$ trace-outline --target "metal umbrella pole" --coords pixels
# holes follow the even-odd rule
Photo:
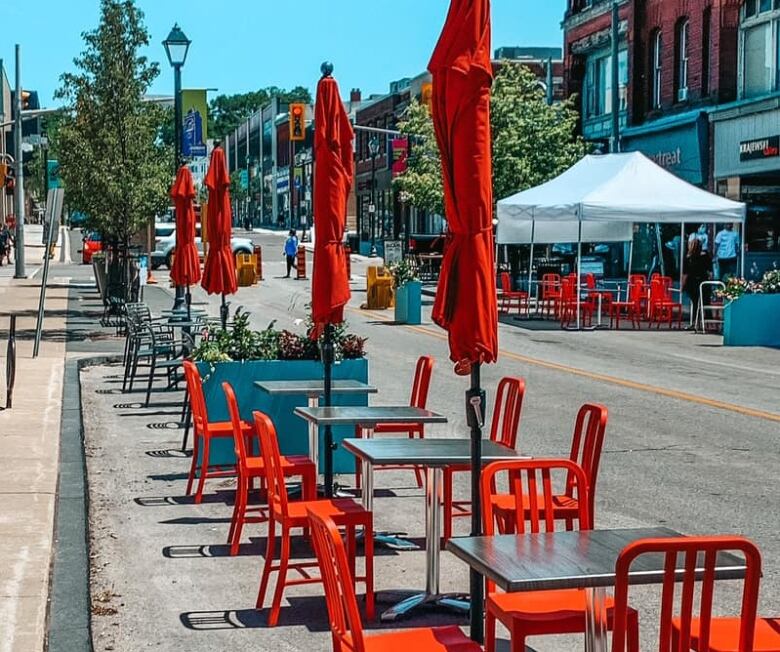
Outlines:
[[[471,537],[481,536],[482,531],[481,498],[480,485],[482,462],[482,454],[481,447],[485,410],[485,392],[481,387],[481,363],[473,363],[471,371],[471,387],[466,393],[466,414],[471,436]],[[472,568],[470,572],[470,623],[472,640],[482,641],[484,634],[483,612],[484,596],[484,580],[480,573]]]
[[[222,293],[221,298],[220,315],[222,327],[223,330],[226,330],[229,312],[228,305],[226,301],[225,295],[226,294]]]
[[[328,322],[325,327],[321,354],[322,358],[324,374],[324,407],[332,407],[332,368],[334,361],[333,326]],[[325,485],[324,489],[326,498],[333,498],[333,461],[334,445],[332,429],[331,425],[326,425],[324,436],[325,459],[324,478]]]

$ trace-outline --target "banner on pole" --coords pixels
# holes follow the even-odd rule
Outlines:
[[[392,153],[393,157],[392,162],[392,177],[394,178],[403,174],[407,168],[409,144],[408,138],[396,138],[392,140]]]
[[[181,91],[181,97],[183,117],[182,136],[182,156],[189,158],[205,157],[207,153],[206,144],[208,137],[208,111],[206,89],[187,89]]]

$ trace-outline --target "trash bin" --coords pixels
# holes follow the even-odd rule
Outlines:
[[[406,291],[406,302],[407,306],[406,323],[414,325],[421,324],[422,287],[422,282],[417,280],[407,282],[404,287]]]

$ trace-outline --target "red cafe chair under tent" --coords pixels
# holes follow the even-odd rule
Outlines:
[[[671,279],[665,281],[663,277],[651,281],[650,289],[649,312],[650,324],[656,323],[656,329],[660,328],[661,323],[667,323],[670,329],[673,322],[676,322],[678,329],[682,328],[682,314],[683,310],[682,303],[674,300],[671,296]]]
[[[320,582],[322,578],[309,576],[308,569],[318,566],[316,562],[290,562],[292,529],[301,528],[305,531],[309,526],[308,511],[314,508],[318,514],[326,515],[346,531],[348,564],[353,577],[365,583],[366,591],[366,614],[369,619],[374,619],[373,558],[374,554],[372,512],[368,511],[358,502],[350,498],[343,498],[289,501],[275,427],[269,417],[263,413],[254,411],[255,426],[260,438],[268,492],[268,532],[267,545],[256,607],[262,610],[272,571],[278,574],[267,623],[270,628],[276,625],[280,614],[281,602],[285,587]],[[355,576],[356,548],[356,531],[359,527],[363,531],[365,574],[359,578]],[[276,564],[277,524],[281,529],[280,537],[281,551]],[[300,573],[301,579],[288,579],[287,574],[291,569]]]
[[[527,292],[515,290],[512,290],[511,274],[505,271],[500,274],[501,291],[500,296],[499,312],[509,314],[515,307],[518,314],[524,314],[529,317],[529,296]]]
[[[590,529],[592,522],[589,510],[588,481],[583,469],[571,460],[533,459],[494,462],[484,468],[481,478],[481,490],[483,510],[483,526],[485,535],[552,532],[556,530],[554,499],[554,475],[565,475],[577,502],[577,508],[570,518],[570,524],[582,529]],[[533,636],[572,634],[584,634],[586,630],[587,598],[585,589],[566,589],[531,592],[505,593],[497,590],[493,582],[487,581],[485,635],[485,652],[496,652],[496,621],[501,622],[511,633],[511,652],[524,652],[526,637]],[[639,652],[638,613],[633,610],[627,610],[630,651]],[[510,517],[495,509],[496,496],[510,495],[515,508]],[[613,625],[613,599],[609,596],[605,601],[608,629]],[[500,484],[508,487],[508,493],[497,493],[495,487]],[[506,482],[498,482],[505,474]],[[527,509],[518,506],[528,505]]]
[[[561,275],[554,273],[548,273],[542,275],[541,286],[541,308],[542,316],[549,318],[553,317],[558,318],[559,303],[561,298]]]
[[[420,356],[417,361],[415,369],[409,406],[426,409],[434,361],[432,356]],[[424,438],[424,424],[420,423],[378,423],[374,429],[374,435],[400,434],[405,435],[410,439],[419,438]],[[382,470],[404,469],[408,468],[413,469],[416,477],[417,486],[421,488],[423,484],[423,476],[419,467],[402,465],[384,466],[375,468],[375,472]],[[356,487],[361,489],[361,464],[356,460]],[[355,438],[361,438],[363,433],[361,427],[355,427]]]
[[[611,303],[614,299],[613,293],[605,290],[599,290],[597,286],[596,276],[592,273],[587,273],[585,276],[585,284],[589,301],[591,303],[597,306],[600,298],[601,302],[601,309],[609,315]]]
[[[641,322],[643,315],[642,307],[646,296],[645,283],[640,280],[635,280],[630,283],[627,291],[628,297],[626,301],[612,301],[610,308],[610,328],[620,329],[620,323],[621,319],[625,319],[630,320],[634,329],[641,328]]]
[[[577,321],[577,312],[579,307],[581,324],[587,326],[592,325],[593,314],[596,308],[595,304],[590,298],[578,300],[579,287],[576,281],[576,275],[570,276],[561,280],[561,296],[559,303],[558,315],[563,328],[567,328]]]
[[[227,382],[222,383],[233,428],[234,449],[237,462],[237,489],[228,537],[231,557],[238,554],[244,523],[262,523],[268,520],[266,506],[250,511],[257,512],[257,516],[249,515],[248,496],[254,480],[259,479],[262,488],[265,484],[267,473],[262,455],[252,455],[254,437],[249,437],[241,427],[238,404],[232,386]],[[300,476],[302,481],[302,495],[305,501],[316,499],[317,483],[317,474],[314,462],[305,455],[280,456],[281,467],[285,477]]]
[[[602,404],[586,403],[579,409],[575,422],[569,460],[584,470],[588,485],[589,512],[591,523],[595,522],[595,499],[600,461],[608,418],[608,409]],[[574,475],[567,475],[563,493],[555,493],[552,500],[554,520],[563,520],[568,530],[573,529],[573,521],[579,512],[579,507]],[[507,519],[511,519],[512,515],[516,508],[512,494],[499,494],[494,498],[493,509]],[[530,497],[526,497],[526,513],[530,508],[528,501]]]
[[[525,390],[525,382],[523,378],[505,377],[500,380],[497,389],[491,422],[490,441],[500,444],[510,450],[515,450]],[[455,473],[470,472],[470,465],[452,465],[443,468],[443,543],[447,542],[452,536],[453,519],[471,516],[471,501],[453,501],[453,479]]]
[[[482,652],[482,647],[469,639],[457,625],[438,627],[412,628],[398,631],[368,634],[364,633],[355,595],[352,571],[349,558],[336,523],[313,504],[308,511],[308,517],[312,532],[314,545],[322,578],[332,637],[332,652]]]
[[[628,604],[630,593],[629,574],[634,563],[641,564],[644,557],[664,555],[665,560],[664,582],[659,588],[660,596],[658,649],[679,652],[694,650],[701,652],[764,652],[780,650],[780,639],[775,621],[768,619],[757,620],[756,616],[761,570],[761,556],[756,546],[744,537],[734,536],[684,536],[664,538],[652,538],[633,542],[624,549],[617,559],[614,607],[614,625],[612,639],[612,652],[624,652],[630,620]],[[717,558],[720,553],[737,553],[745,559],[746,569],[740,602],[734,603],[734,609],[739,615],[728,618],[714,616],[712,612],[716,596],[715,570]],[[735,581],[730,579],[727,583],[732,596],[735,589]]]
[[[217,438],[233,438],[233,425],[230,420],[218,422],[209,421],[202,385],[202,379],[196,365],[188,360],[183,360],[183,366],[192,416],[193,438],[193,446],[192,459],[185,494],[190,495],[194,484],[197,477],[197,485],[194,501],[197,505],[201,503],[206,479],[231,477],[236,475],[236,467],[232,465],[225,466],[209,464],[211,440]],[[250,435],[254,430],[253,425],[245,421],[241,421],[240,426],[245,435]]]

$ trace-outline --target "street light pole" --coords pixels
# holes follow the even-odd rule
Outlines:
[[[26,278],[24,244],[24,225],[25,217],[23,159],[22,140],[22,100],[21,67],[21,49],[18,43],[15,47],[15,81],[16,85],[15,98],[14,140],[16,169],[14,203],[15,221],[15,279]]]
[[[376,159],[379,149],[379,141],[375,135],[369,140],[369,152],[371,156],[372,167],[371,172],[371,202],[369,206],[369,212],[371,235],[370,257],[377,257],[376,240],[376,174]]]

